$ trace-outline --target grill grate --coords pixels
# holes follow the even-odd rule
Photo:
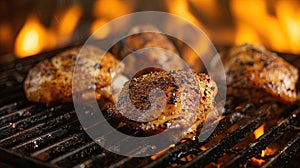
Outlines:
[[[272,156],[261,158],[265,160],[261,167],[289,167],[288,161],[291,165],[300,165],[299,159],[300,133],[299,113],[300,109],[300,104],[296,104],[289,106],[274,103],[270,103],[258,106],[250,102],[239,100],[229,96],[226,101],[226,111],[223,117],[221,117],[216,129],[209,139],[203,142],[185,140],[176,145],[171,147],[152,157],[136,158],[121,156],[110,152],[102,148],[90,139],[82,129],[78,120],[72,104],[55,104],[51,106],[46,106],[42,104],[28,102],[25,97],[22,88],[22,81],[31,66],[43,59],[51,56],[60,51],[58,50],[35,57],[26,58],[7,65],[2,68],[3,70],[0,74],[0,88],[4,88],[0,93],[0,166],[4,167],[6,165],[36,167],[134,167],[176,167],[180,166],[187,167],[216,167],[220,166],[227,167],[258,167],[250,163],[252,157],[259,157],[261,151],[274,144],[280,143],[281,145]],[[262,125],[268,126],[265,133],[256,140],[253,136],[253,132]],[[137,149],[133,152],[139,152],[148,149]]]

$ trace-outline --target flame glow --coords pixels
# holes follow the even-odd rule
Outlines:
[[[25,24],[22,28],[20,32],[17,37],[15,45],[15,54],[19,57],[23,57],[36,54],[40,52],[44,49],[44,43],[47,39],[44,39],[46,31],[44,27],[42,26],[37,18],[32,16],[33,17],[29,17]]]
[[[246,42],[261,44],[263,44],[267,47],[277,51],[284,52],[289,52],[300,53],[300,15],[298,11],[300,4],[290,1],[278,1],[275,5],[276,15],[272,15],[268,10],[267,1],[265,0],[231,0],[230,6],[232,12],[234,16],[237,27],[236,35],[235,44],[240,44]]]
[[[20,58],[36,54],[41,52],[46,49],[51,49],[60,46],[69,42],[75,29],[82,14],[82,10],[80,6],[76,5],[73,5],[61,14],[58,18],[53,18],[58,20],[59,24],[51,26],[48,28],[41,24],[37,16],[32,16],[28,17],[17,37],[15,44],[15,55]]]
[[[276,13],[278,17],[280,23],[284,30],[284,31],[288,37],[290,49],[291,51],[296,53],[300,53],[300,15],[298,11],[300,6],[300,3],[296,1],[290,1],[289,3],[285,3],[287,2],[280,0],[282,1],[278,1],[276,5]]]
[[[180,16],[186,19],[202,29],[203,30],[205,30],[204,27],[195,16],[191,13],[189,9],[188,2],[187,0],[170,0],[166,1],[168,6],[169,12],[176,15]]]
[[[151,159],[154,160],[155,160],[160,157],[166,153],[171,149],[175,147],[175,144],[170,145],[168,148],[167,148],[159,152],[154,155],[151,156]]]
[[[251,159],[252,163],[253,163],[257,166],[262,166],[266,161],[263,159],[259,159],[255,157],[252,157]]]
[[[98,39],[102,39],[106,37],[110,32],[111,34],[111,30],[107,27],[101,31],[97,31],[101,26],[113,19],[123,15],[128,14],[132,11],[133,5],[132,3],[120,0],[111,0],[107,1],[101,0],[97,0],[94,5],[93,8],[93,12],[94,16],[96,19],[92,24],[92,25],[89,32],[94,33],[94,37]],[[115,31],[119,28],[118,27],[113,27]],[[123,27],[119,27],[120,28],[122,28]]]
[[[228,7],[221,6],[217,0],[202,1],[192,0],[166,0],[160,8],[163,8],[170,13],[181,17],[191,22],[201,29],[218,44],[227,45],[238,45],[246,42],[260,44],[274,51],[300,54],[300,13],[298,12],[300,7],[300,1],[294,1],[280,0],[276,1],[260,0],[229,0]],[[84,5],[77,3],[70,6],[62,11],[56,11],[49,27],[42,25],[36,15],[28,17],[16,38],[15,45],[15,54],[19,57],[29,56],[43,51],[43,50],[56,48],[65,45],[71,41],[76,28],[83,14],[83,9]],[[139,10],[140,4],[133,1],[113,0],[106,1],[104,0],[96,0],[90,12],[93,16],[94,20],[86,30],[90,33],[95,33],[98,28],[104,24],[117,17],[131,13],[135,9]],[[94,35],[98,39],[103,39],[109,34],[122,29],[122,27],[112,27]],[[2,34],[8,34],[10,28],[4,25],[0,25],[0,40],[6,42],[9,37]],[[177,25],[176,30],[179,34],[185,25]],[[205,51],[205,47],[199,39],[199,50]],[[193,53],[187,49],[183,49],[183,54],[192,55]],[[218,25],[224,25],[224,31],[219,31]],[[168,22],[167,25],[168,29],[175,29]],[[219,24],[211,24],[214,22],[222,21],[223,18],[225,21]],[[226,10],[229,14],[225,14]]]
[[[262,135],[264,134],[264,129],[265,125],[264,124],[262,125],[254,131],[255,140],[256,139],[257,139]]]
[[[263,157],[267,156],[274,155],[276,151],[269,147],[266,147],[266,149],[261,151],[260,156]],[[256,139],[257,139],[264,134],[265,124],[262,125],[254,131],[255,140]],[[265,162],[265,160],[263,159],[259,159],[254,157],[250,159],[253,160],[251,161],[259,166],[262,166]]]
[[[92,34],[98,39],[102,39],[106,37],[108,37],[106,36],[110,33],[110,29],[108,27],[104,27],[100,30],[102,31],[97,31],[100,27],[104,25],[107,21],[106,21],[102,19],[100,19],[96,20],[92,25],[91,28],[91,32],[95,34]]]
[[[261,157],[270,156],[274,155],[276,152],[276,151],[269,147],[266,148],[266,149],[262,151],[261,156]]]
[[[130,12],[133,6],[128,2],[121,0],[111,0],[107,1],[103,0],[97,0],[95,3],[93,10],[93,12],[94,16],[98,18],[103,17],[111,19],[127,14]]]
[[[61,36],[70,37],[70,36],[74,31],[79,20],[82,14],[82,10],[80,6],[76,5],[72,5],[67,11],[65,11],[60,20],[60,23],[58,29],[58,35]]]
[[[0,42],[8,42],[10,39],[13,33],[12,32],[11,27],[7,24],[0,24]]]

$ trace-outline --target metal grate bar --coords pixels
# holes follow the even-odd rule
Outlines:
[[[39,160],[48,161],[58,157],[75,149],[89,142],[91,142],[91,139],[82,131],[83,132],[76,133],[69,137],[51,145],[36,152],[30,155],[32,156],[39,159]]]
[[[85,160],[92,155],[96,155],[98,154],[105,153],[105,150],[101,148],[100,147],[99,145],[94,142],[91,142],[77,149],[59,157],[52,160],[49,162],[56,164],[60,166],[65,166],[69,167],[76,164],[81,161]]]
[[[300,112],[300,111],[298,108],[296,111],[291,114],[288,118],[284,120],[278,125],[274,127],[268,132],[257,139],[257,141],[251,144],[250,145],[250,146],[239,155],[223,166],[226,167],[239,167],[243,165],[243,164],[247,162],[247,160],[259,153],[263,150],[271,143],[277,139],[282,135],[283,135],[285,131],[287,131],[289,127],[288,126],[291,121],[293,115],[298,115]]]
[[[199,148],[203,145],[207,146],[203,143],[198,144],[194,142],[190,143],[195,146],[197,144],[196,148],[191,145],[185,145],[186,141],[182,146],[184,147],[183,149],[179,148],[178,151],[175,146],[175,151],[171,149],[170,156],[166,157],[168,154],[159,158],[145,167],[154,167],[158,166],[166,167],[172,163],[176,163],[180,162],[180,158],[188,154],[195,154],[198,156],[190,164],[197,164],[203,165],[202,162],[209,162],[216,159],[222,152],[221,150],[225,150],[225,148],[229,148],[230,146],[235,144],[242,140],[245,136],[251,133],[265,120],[264,116],[269,109],[271,105],[267,105],[260,108],[258,111],[260,114],[260,111],[265,112],[261,114],[261,117],[256,117],[249,121],[248,117],[244,120],[240,121],[243,126],[239,127],[240,124],[233,125],[229,128],[220,127],[223,129],[231,131],[230,133],[225,132],[218,136],[212,136],[214,140],[219,140],[217,141],[213,141],[208,150],[203,151]],[[191,149],[195,149],[192,152]]]
[[[293,153],[297,155],[299,155],[300,143],[300,132],[298,132],[297,136],[295,138],[288,142],[288,144],[281,150],[280,151],[277,155],[270,159],[262,168],[273,167],[278,167],[290,159],[293,158],[293,155],[290,155]]]
[[[16,146],[12,148],[12,150],[27,154],[35,152],[42,149],[50,144],[54,144],[54,143],[59,141],[65,137],[67,137],[72,136],[75,132],[82,131],[80,125],[81,124],[77,121],[75,121],[68,124],[66,125],[53,131],[40,136],[40,137],[30,140],[27,141]]]
[[[34,139],[32,138],[38,137],[44,133],[48,132],[55,129],[60,126],[73,121],[77,119],[74,111],[72,111],[60,116],[59,116],[44,123],[40,124],[32,129],[23,131],[13,135],[1,141],[0,142],[2,147],[9,148],[15,146],[20,143],[29,139]]]
[[[31,105],[29,106],[24,108],[13,112],[6,115],[0,117],[0,126],[4,126],[0,128],[1,130],[6,128],[5,127],[5,125],[10,124],[12,122],[17,121],[23,118],[25,118],[34,114],[38,113],[43,108],[39,105]],[[2,134],[1,136],[0,134],[0,138],[3,138]]]
[[[1,121],[4,121],[7,125],[1,128],[0,129],[1,133],[0,134],[0,138],[3,138],[25,129],[29,128],[32,126],[42,122],[46,120],[48,120],[56,116],[61,115],[61,110],[65,108],[65,110],[69,110],[71,109],[66,106],[64,106],[60,105],[55,107],[47,108],[46,110],[42,110],[42,106],[33,105],[31,106],[18,111],[15,113],[9,114],[9,116],[4,116],[5,118]],[[25,118],[20,120],[19,118]]]

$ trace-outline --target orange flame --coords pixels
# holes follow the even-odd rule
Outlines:
[[[100,27],[104,25],[107,21],[106,21],[103,19],[99,19],[94,22],[93,23],[91,27],[91,32],[95,34],[93,35],[98,39],[102,39],[106,37],[107,37],[107,36],[110,32],[110,28],[109,30],[108,26],[102,28],[101,31],[97,31]]]
[[[151,156],[151,159],[154,160],[155,160],[160,157],[166,153],[171,149],[175,147],[175,144],[170,145],[168,148],[166,148],[163,150]]]
[[[29,55],[33,55],[38,53],[42,51],[44,48],[46,39],[45,38],[46,34],[46,30],[41,24],[37,18],[33,16],[30,16],[25,23],[25,24],[22,28],[17,37],[15,45],[15,54],[19,57],[21,58]]]
[[[124,15],[129,13],[131,10],[133,6],[133,5],[128,2],[120,0],[111,0],[107,1],[101,0],[97,0],[95,3],[93,10],[94,16],[98,18],[103,17],[110,19],[116,18],[116,17]]]
[[[267,6],[268,5],[266,0],[231,0],[230,7],[235,19],[237,28],[236,35],[235,44],[240,44],[246,42],[262,44],[274,50],[282,52],[287,52],[300,53],[300,15],[298,11],[300,3],[289,1],[276,1],[275,6],[276,13],[278,18],[270,13]]]
[[[257,139],[262,135],[264,134],[264,130],[265,124],[262,125],[254,131],[255,140],[256,139]]]
[[[295,53],[300,53],[300,15],[298,11],[300,6],[300,3],[296,1],[291,1],[288,3],[287,3],[284,1],[277,1],[276,8],[276,13],[278,17],[280,23],[283,28],[284,31],[288,37],[289,42],[290,50]]]
[[[208,0],[204,1],[194,0],[189,0],[189,3],[192,3],[190,4],[196,7],[196,8],[199,12],[204,14],[208,16],[206,17],[213,19],[217,18],[220,14],[219,6],[218,5],[218,1],[216,0]]]
[[[257,166],[262,166],[266,161],[262,159],[258,159],[258,158],[253,157],[250,159],[252,162],[253,163]]]
[[[276,152],[276,150],[271,149],[273,148],[267,147],[266,149],[262,151],[261,156],[262,157],[274,155]]]
[[[59,26],[58,27],[58,36],[62,37],[63,36],[68,37],[72,36],[71,35],[74,31],[82,14],[82,10],[80,6],[78,5],[74,5],[67,9],[64,13],[61,18],[59,22],[60,22]]]
[[[190,12],[187,0],[169,0],[167,1],[166,1],[168,6],[169,12],[176,15],[180,16],[186,19],[202,29],[203,30],[205,30],[203,25],[199,22],[197,18]]]
[[[108,27],[104,27],[101,31],[97,31],[98,29],[106,23],[115,18],[129,13],[132,11],[133,6],[134,5],[129,2],[124,1],[120,0],[112,0],[108,1],[98,0],[93,7],[93,12],[94,16],[96,19],[92,24],[92,25],[89,32],[94,33],[94,37],[98,39],[102,39],[106,37],[112,30]],[[116,29],[121,28],[123,27],[114,27],[114,30],[117,31]]]
[[[73,5],[64,12],[59,17],[54,19],[58,20],[59,24],[58,25],[54,25],[47,29],[45,26],[40,23],[39,19],[35,16],[29,16],[24,25],[18,35],[15,44],[15,55],[20,58],[36,54],[46,49],[51,49],[60,45],[65,44],[70,41],[70,40],[82,13],[81,7],[77,5]]]

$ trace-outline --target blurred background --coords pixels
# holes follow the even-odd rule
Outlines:
[[[39,53],[80,43],[86,39],[102,25],[117,17],[134,12],[147,10],[162,11],[172,13],[181,16],[202,28],[216,46],[231,46],[247,42],[261,44],[274,51],[295,54],[300,54],[300,1],[296,0],[191,0],[153,0],[149,1],[133,0],[43,0],[0,0],[0,59],[2,61],[34,55]],[[110,30],[106,30],[100,34],[95,35],[99,39],[103,39]]]

